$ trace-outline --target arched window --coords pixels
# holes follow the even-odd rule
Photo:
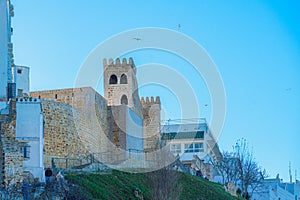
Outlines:
[[[122,106],[123,104],[128,105],[128,100],[126,95],[123,95],[121,98],[121,102]]]
[[[120,84],[127,84],[127,78],[126,74],[122,74],[120,80]]]
[[[116,75],[112,74],[114,75],[111,75],[109,80],[109,84],[117,84],[118,80]]]

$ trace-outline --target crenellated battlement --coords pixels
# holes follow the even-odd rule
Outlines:
[[[126,66],[130,65],[133,68],[135,68],[135,65],[132,57],[131,56],[128,60],[128,62],[126,58],[124,58],[122,59],[122,63],[120,59],[121,58],[116,58],[115,60],[112,58],[107,59],[109,60],[105,59],[107,58],[103,59],[103,66],[106,67],[106,66],[111,67],[117,67]]]
[[[150,97],[142,97],[141,100],[140,100],[143,107],[148,105],[157,104],[161,104],[160,99],[160,97],[158,96],[156,96],[155,100],[153,96]]]
[[[39,98],[25,97],[21,98],[16,98],[16,102],[21,103],[32,103],[30,102],[35,103],[40,103],[41,102]]]

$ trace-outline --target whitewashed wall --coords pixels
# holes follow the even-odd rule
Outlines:
[[[44,174],[44,159],[43,150],[44,144],[43,117],[41,109],[41,105],[38,99],[34,99],[25,101],[25,100],[21,101],[19,98],[16,105],[17,116],[16,121],[16,139],[23,142],[27,142],[30,146],[30,157],[28,160],[24,160],[23,165],[25,171],[29,171],[33,174],[35,178],[39,178],[40,181],[43,182],[45,181]]]
[[[12,72],[13,70],[14,81],[15,79],[16,85],[16,93],[18,96],[18,89],[20,89],[24,92],[21,93],[26,93],[29,97],[30,87],[29,89],[30,84],[29,77],[30,68],[25,66],[14,66]]]
[[[6,89],[8,80],[7,73],[7,69],[9,64],[8,59],[9,59],[8,54],[8,40],[10,32],[10,30],[8,33],[8,23],[7,2],[6,0],[0,0],[0,98],[5,98],[6,96]]]

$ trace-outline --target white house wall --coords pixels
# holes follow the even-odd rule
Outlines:
[[[8,81],[8,70],[9,62],[8,49],[8,45],[10,34],[10,29],[8,32],[9,26],[9,16],[8,18],[9,13],[7,11],[7,0],[0,0],[0,99],[2,98],[6,99],[6,93],[7,89],[6,89]]]
[[[14,66],[12,72],[13,70],[13,74],[16,84],[16,93],[18,96],[18,90],[22,90],[22,93],[26,93],[29,96],[30,89],[29,88],[30,83],[29,78],[29,76],[30,68],[25,66]]]
[[[38,98],[31,101],[28,100],[26,101],[23,100],[22,103],[19,98],[16,105],[17,114],[16,123],[16,139],[23,142],[27,142],[30,147],[30,156],[28,160],[26,158],[23,162],[24,171],[30,171],[35,178],[39,178],[40,181],[44,182],[44,165],[43,148],[44,144],[43,127],[43,116],[41,110],[41,106]]]

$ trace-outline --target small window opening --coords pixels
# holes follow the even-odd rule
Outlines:
[[[30,158],[30,146],[26,144],[26,145],[20,147],[20,151],[22,154],[23,158]]]
[[[124,105],[128,105],[128,99],[126,95],[123,95],[121,98],[121,104]]]
[[[117,84],[118,80],[116,75],[112,74],[114,75],[111,75],[109,80],[109,84]]]
[[[21,96],[23,95],[23,89],[18,89],[17,92],[18,94],[16,95]]]
[[[120,80],[120,84],[127,84],[127,76],[124,74],[122,74]]]

